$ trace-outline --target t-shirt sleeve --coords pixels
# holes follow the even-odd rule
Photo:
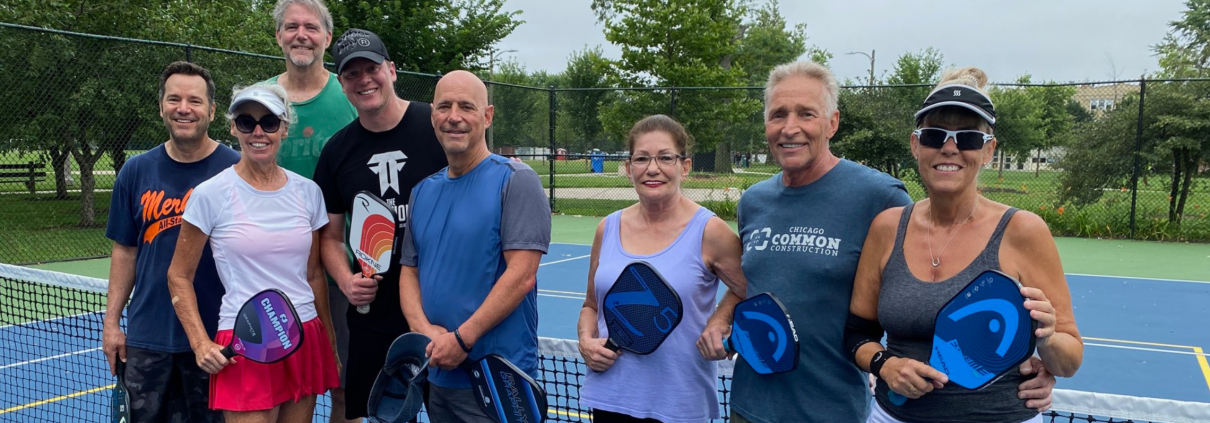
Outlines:
[[[896,207],[902,207],[912,203],[913,202],[906,189],[905,185],[900,181],[896,181],[887,188],[888,194],[888,199],[883,209],[884,210]]]
[[[136,165],[132,163],[123,167],[118,176],[112,192],[110,210],[106,231],[106,237],[122,245],[129,247],[137,246],[139,229],[135,223],[136,219],[132,218],[140,211],[134,209],[134,174]]]
[[[215,189],[219,179],[222,179],[222,173],[214,178],[198,185],[193,191],[186,205],[182,218],[199,229],[205,234],[209,236],[214,229],[219,212],[223,208],[222,201],[218,196],[221,190]]]
[[[342,130],[331,136],[321,153],[316,165],[313,175],[313,180],[319,188],[322,195],[323,203],[326,208],[326,213],[337,214],[346,214],[345,206],[340,198],[341,194],[336,179],[333,155],[337,154],[336,147],[346,131]]]
[[[503,250],[539,250],[546,254],[551,238],[551,212],[548,200],[542,190],[542,186],[536,172],[527,166],[512,174],[505,186],[502,197],[501,238]]]
[[[416,247],[412,229],[413,222],[412,215],[413,205],[416,204],[416,193],[420,188],[424,182],[422,182],[416,185],[411,192],[406,210],[405,222],[407,222],[400,244],[399,263],[404,266],[413,267],[418,267],[418,250]]]
[[[321,191],[313,181],[303,180],[307,185],[309,195],[308,202],[311,207],[310,214],[311,212],[310,222],[312,231],[318,230],[327,224],[329,220],[324,199]]]

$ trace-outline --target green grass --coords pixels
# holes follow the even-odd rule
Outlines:
[[[50,199],[51,195],[8,194],[0,195],[0,214],[5,222],[3,241],[0,245],[0,263],[30,263],[109,255],[113,243],[104,237],[104,233],[110,199],[109,192],[97,192],[94,205],[97,213],[96,225],[92,227],[80,227],[80,202],[77,194],[65,199]]]
[[[0,292],[6,293],[0,297],[0,325],[12,325],[104,310],[106,303],[106,292],[83,292],[37,283],[0,279]]]

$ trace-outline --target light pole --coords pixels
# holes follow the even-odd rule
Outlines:
[[[870,60],[869,79],[868,85],[873,86],[874,84],[874,77],[875,55],[876,51],[872,49],[870,53],[868,54],[864,52],[850,52],[845,54],[852,55],[857,54],[866,56]]]
[[[493,80],[494,76],[494,67],[495,59],[498,54],[517,52],[517,50],[511,49],[502,51],[492,47],[489,50],[489,59],[488,90],[489,104],[494,104],[494,99],[493,95],[494,91],[494,84]],[[494,131],[492,126],[487,129],[487,143],[490,151],[494,152]]]

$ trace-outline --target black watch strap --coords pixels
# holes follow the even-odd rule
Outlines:
[[[886,350],[882,350],[875,353],[871,360],[869,367],[870,373],[876,377],[881,378],[880,372],[886,361],[893,357],[897,357],[898,356]]]

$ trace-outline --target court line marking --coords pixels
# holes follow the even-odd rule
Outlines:
[[[1141,347],[1137,347],[1118,345],[1114,345],[1094,343],[1085,343],[1086,346],[1093,346],[1140,351],[1174,354],[1181,355],[1189,355],[1196,356],[1201,360],[1205,360],[1205,354],[1197,352],[1181,351],[1175,351]],[[1200,350],[1200,348],[1195,348],[1195,350]]]
[[[540,263],[539,266],[543,266],[571,261],[577,260],[585,258],[591,257],[591,255],[583,255],[581,256],[564,259],[548,262]]]
[[[1185,345],[1181,345],[1157,343],[1146,342],[1125,340],[1107,338],[1085,337],[1081,339],[1097,341],[1121,343],[1141,345],[1175,348],[1188,349],[1194,349],[1199,347]]]
[[[1124,340],[1105,338],[1083,337],[1086,340],[1102,341],[1120,343],[1142,345],[1185,349],[1189,349],[1193,352],[1161,350],[1146,348],[1108,345],[1092,343],[1086,343],[1086,345],[1135,350],[1187,355],[1193,355],[1195,356],[1208,388],[1210,388],[1210,363],[1207,359],[1207,355],[1201,347],[1195,346],[1178,345]]]
[[[1154,278],[1136,277],[1127,276],[1105,275],[1086,274],[1076,273],[1066,273],[1066,275],[1071,276],[1091,277],[1098,278],[1108,278],[1125,279],[1137,281],[1152,282],[1174,282],[1183,283],[1206,284],[1210,284],[1210,281],[1185,280],[1179,279]]]
[[[84,395],[95,393],[113,388],[116,384],[109,384],[109,385],[97,387],[92,389],[52,398],[12,407],[6,409],[0,410],[0,414],[4,414],[28,408],[36,407],[47,404]]]
[[[1200,347],[1195,347],[1194,350],[1197,353],[1202,354],[1197,357],[1200,367],[1207,382],[1207,387],[1210,388],[1210,366],[1205,355]]]
[[[30,364],[61,358],[93,352],[102,350],[101,346],[94,348],[67,353],[60,354],[53,356],[49,356],[31,360],[0,366],[0,370],[17,367]]]
[[[21,327],[43,323],[52,322],[57,320],[80,317],[91,315],[91,314],[104,313],[106,310],[97,310],[99,311],[81,313],[73,315],[39,320],[35,320],[23,323],[0,326],[0,330],[2,330],[17,327]]]

